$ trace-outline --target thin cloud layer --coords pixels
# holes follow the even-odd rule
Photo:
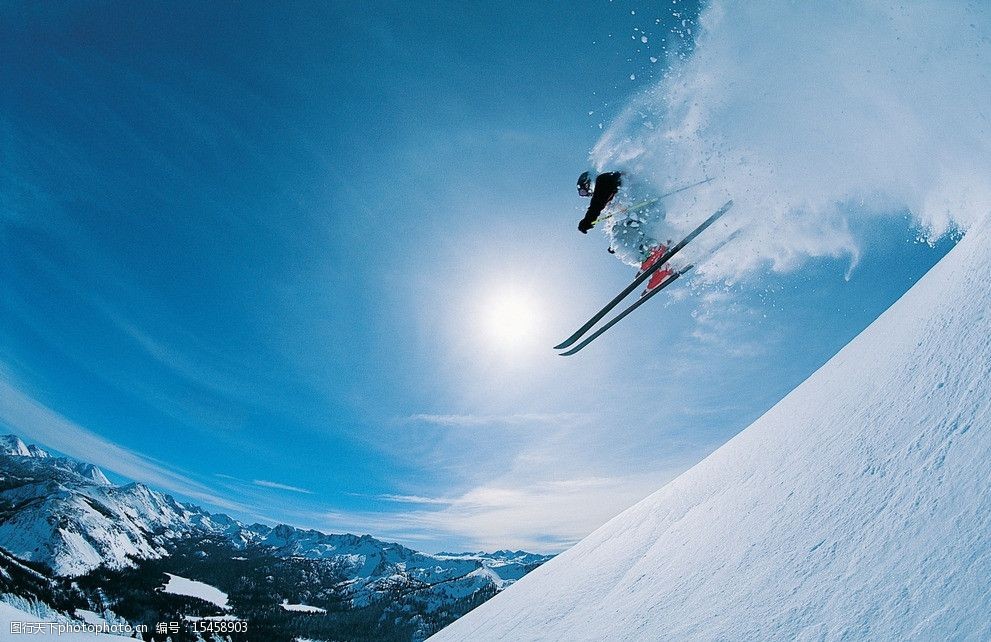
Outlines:
[[[522,478],[517,472],[470,489],[460,495],[449,498],[431,498],[415,496],[381,495],[378,499],[415,505],[411,509],[400,513],[369,512],[365,513],[333,512],[298,514],[295,520],[328,532],[354,531],[359,532],[371,531],[377,537],[402,541],[436,541],[439,537],[461,542],[464,549],[491,550],[507,547],[546,552],[558,552],[573,544],[623,509],[645,496],[670,479],[677,471],[671,470],[616,477],[580,477],[556,480],[541,480],[534,477]]]
[[[470,427],[500,425],[507,426],[537,424],[570,425],[586,420],[589,416],[579,413],[518,413],[514,414],[494,415],[472,414],[420,414],[412,415],[408,419],[413,422],[452,427]]]

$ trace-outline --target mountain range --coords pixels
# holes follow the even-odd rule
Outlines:
[[[519,551],[427,554],[365,535],[329,534],[285,525],[244,524],[224,514],[211,513],[139,483],[115,485],[94,465],[52,455],[36,445],[28,445],[13,434],[0,437],[0,586],[5,595],[50,607],[72,607],[138,623],[152,623],[156,618],[223,617],[263,622],[250,634],[233,639],[290,640],[297,629],[317,639],[421,639],[523,577],[550,557]],[[180,597],[163,589],[171,575],[230,595],[230,608],[222,608],[189,594]]]

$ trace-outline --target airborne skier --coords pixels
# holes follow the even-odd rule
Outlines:
[[[658,197],[654,197],[631,181],[624,186],[624,173],[617,171],[601,173],[596,176],[593,184],[591,171],[584,171],[577,180],[578,195],[592,199],[585,215],[578,225],[579,231],[585,234],[601,220],[605,221],[605,233],[610,238],[609,252],[616,255],[626,263],[639,267],[641,273],[651,267],[666,251],[672,241],[663,242],[659,240],[664,225],[665,211]],[[672,274],[670,267],[666,266],[654,271],[647,284],[644,295],[654,289]]]
[[[599,221],[604,221],[604,231],[610,239],[609,252],[616,255],[624,262],[641,267],[635,279],[573,334],[554,348],[567,350],[560,356],[570,356],[581,350],[618,322],[694,267],[691,263],[674,271],[667,262],[730,209],[734,203],[730,199],[677,244],[659,241],[664,226],[665,212],[661,201],[668,196],[710,182],[709,178],[674,190],[659,196],[649,196],[625,185],[623,172],[608,172],[599,174],[592,183],[591,172],[582,172],[577,183],[579,196],[593,199],[578,227],[584,235]],[[578,342],[587,333],[626,297],[647,280],[647,286],[638,299],[584,339]]]

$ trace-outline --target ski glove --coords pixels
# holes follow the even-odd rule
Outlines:
[[[585,234],[593,227],[593,222],[586,219],[582,219],[578,225],[578,229],[581,233]]]

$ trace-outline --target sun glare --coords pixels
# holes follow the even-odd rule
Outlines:
[[[535,297],[520,291],[506,290],[494,293],[486,302],[482,312],[484,316],[487,340],[505,348],[520,348],[532,342],[537,335],[539,316],[539,305]]]

